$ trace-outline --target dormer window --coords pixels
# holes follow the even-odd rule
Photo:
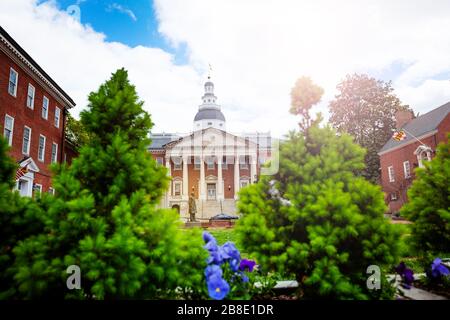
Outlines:
[[[418,161],[418,164],[420,168],[424,167],[423,161],[426,160],[426,161],[430,161],[431,160],[431,156],[432,150],[431,148],[425,145],[421,145],[416,149],[414,153],[417,157]]]

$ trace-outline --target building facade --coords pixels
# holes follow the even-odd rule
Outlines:
[[[450,102],[414,119],[412,115],[405,112],[401,112],[397,114],[397,129],[403,129],[406,135],[405,139],[401,141],[390,139],[379,152],[381,169],[381,183],[385,196],[385,200],[388,205],[390,214],[399,212],[404,203],[407,202],[407,191],[411,184],[414,178],[414,169],[423,166],[423,162],[433,158],[438,144],[447,141],[447,135],[450,131]]]
[[[11,148],[10,155],[19,163],[19,169],[16,176],[16,187],[22,196],[32,196],[34,192],[53,192],[51,185],[51,173],[49,169],[49,164],[62,162],[64,158],[65,142],[65,129],[66,115],[69,109],[75,106],[74,102],[58,85],[4,29],[0,27],[0,126],[2,134],[7,140]]]
[[[158,163],[166,167],[171,180],[169,188],[162,200],[161,207],[178,209],[182,219],[187,220],[189,216],[188,202],[191,195],[195,198],[197,210],[196,218],[201,221],[206,220],[221,213],[232,215],[236,213],[236,202],[239,190],[249,184],[255,183],[261,173],[261,166],[271,155],[271,139],[267,133],[245,134],[236,135],[226,131],[226,121],[220,106],[216,103],[217,99],[214,93],[214,85],[209,78],[204,87],[205,92],[193,122],[193,131],[187,135],[163,134],[152,134],[152,143],[149,150]]]

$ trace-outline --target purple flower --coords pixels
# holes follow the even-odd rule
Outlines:
[[[222,270],[220,266],[216,265],[210,265],[206,267],[205,272],[206,279],[208,279],[212,276],[215,276],[222,277]]]
[[[229,261],[230,267],[230,268],[233,272],[237,272],[239,268],[239,260],[237,259],[232,259]]]
[[[221,300],[225,298],[228,293],[230,289],[229,285],[223,278],[216,275],[213,275],[208,278],[207,284],[209,296],[213,299],[217,300]]]
[[[203,234],[203,239],[205,243],[208,243],[212,241],[215,243],[216,241],[213,235],[206,231],[204,231]]]
[[[431,268],[431,274],[433,278],[438,278],[442,276],[448,276],[450,273],[450,272],[447,267],[443,265],[441,260],[440,258],[436,258],[433,262]]]
[[[244,271],[249,270],[247,271],[252,272],[256,264],[256,262],[252,260],[244,259],[243,259],[240,261],[239,270]]]
[[[402,278],[404,287],[409,289],[411,286],[414,280],[414,274],[412,270],[406,267],[406,263],[402,262],[395,268],[395,270]]]

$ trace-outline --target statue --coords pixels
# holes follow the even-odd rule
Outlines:
[[[190,197],[189,198],[189,206],[190,222],[195,222],[196,206],[195,198],[194,197],[194,193],[192,192]]]

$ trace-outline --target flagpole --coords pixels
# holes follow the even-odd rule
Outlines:
[[[403,127],[401,130],[405,131],[406,133],[410,135],[419,142],[423,145],[425,146],[427,145],[412,134],[405,129]]]

